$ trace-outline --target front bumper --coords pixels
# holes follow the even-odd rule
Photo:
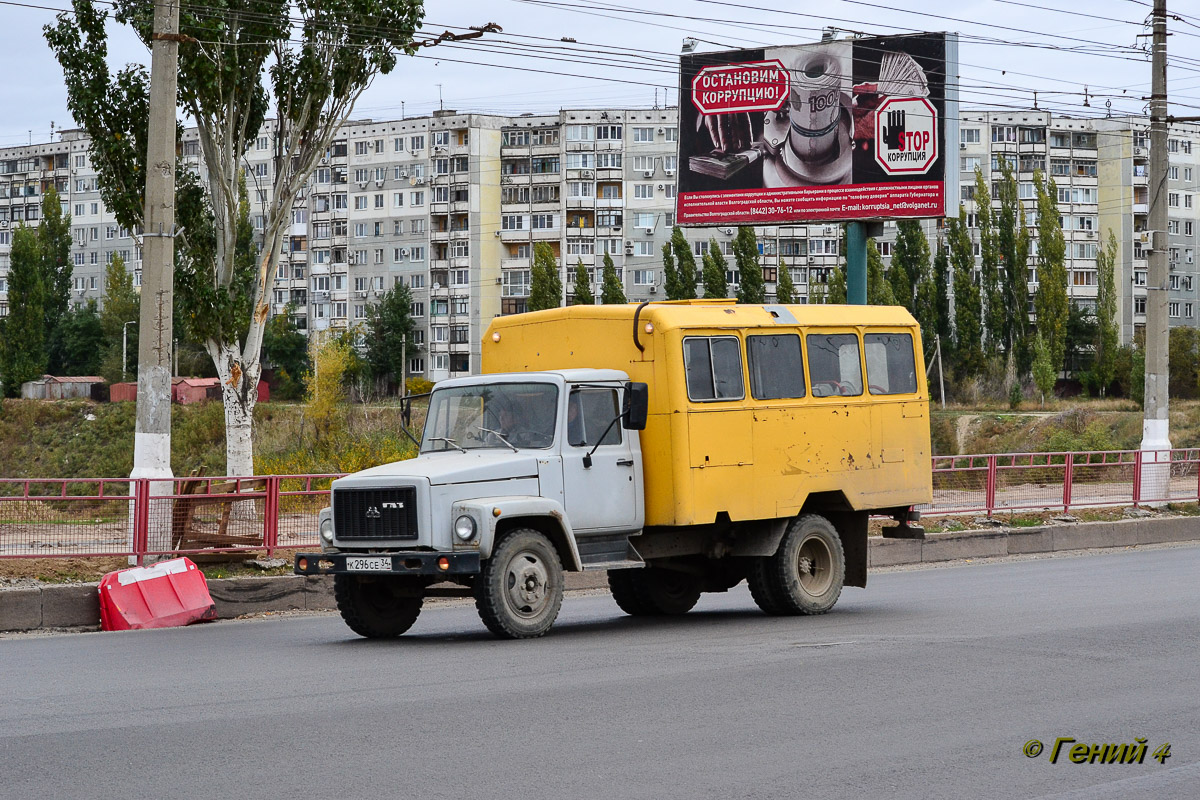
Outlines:
[[[349,552],[327,553],[295,553],[294,573],[300,575],[354,574],[359,575],[477,575],[481,568],[480,554],[476,552],[456,552],[409,551],[392,553],[363,553]],[[391,570],[376,569],[368,570],[348,569],[347,558],[390,558]],[[445,568],[440,564],[444,558]]]

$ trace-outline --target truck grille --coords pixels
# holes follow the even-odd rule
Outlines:
[[[339,541],[358,540],[372,541],[379,540],[412,540],[418,538],[416,492],[414,487],[350,489],[334,489],[332,503],[335,534]]]

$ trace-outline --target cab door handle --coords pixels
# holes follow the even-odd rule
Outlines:
[[[615,463],[619,466],[633,466],[635,462],[631,459],[618,459]]]

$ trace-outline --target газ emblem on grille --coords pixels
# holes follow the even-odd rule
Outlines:
[[[378,519],[381,517],[381,513],[379,509],[373,506],[371,506],[366,510],[365,515],[368,519]]]
[[[399,510],[404,508],[404,503],[400,502],[384,502],[380,504],[384,510]]]

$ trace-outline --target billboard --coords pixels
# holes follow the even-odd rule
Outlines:
[[[815,44],[692,54],[681,56],[677,223],[686,226],[790,223],[955,216],[958,208],[958,168],[957,37],[952,33],[919,34],[837,40]]]

